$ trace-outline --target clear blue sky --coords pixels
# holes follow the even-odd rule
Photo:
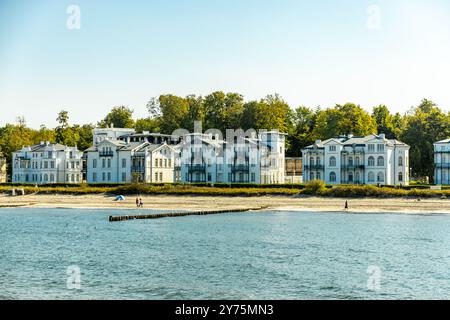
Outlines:
[[[300,105],[330,107],[336,103],[355,102],[370,110],[374,105],[386,104],[394,111],[404,112],[425,97],[432,99],[445,110],[450,110],[450,0],[321,0],[317,1],[283,0],[176,0],[118,1],[86,0],[57,1],[25,0],[0,0],[0,125],[14,121],[17,116],[25,115],[28,125],[38,128],[41,123],[53,128],[58,110],[67,109],[72,123],[96,123],[115,105],[127,105],[134,108],[136,117],[146,116],[145,104],[151,97],[166,93],[185,95],[193,93],[204,95],[216,90],[240,92],[248,99],[261,98],[267,94],[277,92],[294,107]],[[72,4],[78,5],[81,11],[81,29],[71,31],[66,27],[67,7]]]

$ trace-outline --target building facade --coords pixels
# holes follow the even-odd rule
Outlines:
[[[176,153],[175,149],[165,143],[159,144],[151,144],[148,142],[128,142],[120,140],[111,140],[105,139],[94,146],[86,150],[87,178],[87,183],[129,183],[133,182],[156,183],[170,183],[174,181],[174,166]]]
[[[313,180],[322,180],[329,184],[361,184],[384,185],[409,185],[409,146],[402,142],[392,139],[387,139],[383,133],[379,135],[371,135],[364,137],[357,137],[349,136],[329,139],[325,141],[318,140],[315,144],[307,147],[302,150],[303,158],[303,180],[306,182]]]
[[[186,183],[200,182],[205,183],[254,183],[259,184],[284,183],[285,134],[274,131],[259,133],[258,137],[248,137],[234,138],[231,142],[220,139],[216,136],[208,134],[196,133],[184,135],[180,146],[180,181]]]
[[[442,185],[450,185],[450,139],[447,139],[434,143],[434,159],[435,165],[434,176],[434,180],[435,184]]]
[[[82,175],[82,155],[84,154],[75,147],[70,147],[59,144],[55,144],[48,142],[42,142],[39,144],[25,147],[18,151],[12,153],[12,182],[17,183],[43,184],[54,183],[81,183],[83,178]]]

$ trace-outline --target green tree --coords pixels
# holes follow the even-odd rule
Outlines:
[[[374,107],[372,115],[377,125],[377,131],[379,134],[384,133],[388,139],[397,139],[397,134],[394,122],[394,118],[391,114],[388,108],[384,105],[379,105],[381,106]]]
[[[160,128],[163,133],[170,134],[176,129],[182,128],[185,123],[185,119],[188,117],[189,109],[189,105],[186,99],[178,96],[172,95],[161,95],[158,100],[159,100],[159,105],[161,112],[161,119]]]
[[[113,108],[99,124],[100,127],[106,127],[112,125],[117,128],[134,128],[134,121],[132,117],[133,111],[131,108],[124,106],[118,106]]]
[[[69,124],[69,117],[67,111],[62,110],[58,114],[57,120],[59,124],[55,129],[55,142],[58,143],[69,146],[76,146],[80,138],[78,132],[72,128]]]
[[[410,165],[412,168],[412,175],[415,177],[423,177],[427,176],[433,179],[433,172],[434,154],[433,143],[446,138],[450,135],[450,117],[437,107],[435,103],[424,98],[419,106],[411,110],[406,117],[406,127],[401,137],[402,141],[410,145]]]
[[[290,148],[287,152],[287,156],[301,156],[301,149],[305,147],[314,143],[313,131],[315,124],[318,110],[316,111],[304,106],[301,106],[294,110],[293,117],[293,122],[294,128],[292,133],[287,137],[290,142]]]
[[[368,113],[358,105],[352,103],[348,103],[344,105],[336,105],[335,108],[318,111],[315,127],[313,131],[313,136],[317,139],[323,140],[338,136],[352,134],[356,136],[364,136],[376,133],[377,129],[376,123],[369,113]]]
[[[159,118],[155,118],[147,117],[149,118],[145,118],[137,119],[135,123],[135,127],[136,132],[140,132],[141,133],[144,131],[155,132],[159,132],[160,130],[160,120]]]

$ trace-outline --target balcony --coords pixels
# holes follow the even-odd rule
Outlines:
[[[191,165],[187,165],[187,167],[190,172],[201,171],[206,171],[206,165],[204,164],[189,164]]]
[[[99,151],[99,156],[102,157],[112,157],[114,153],[112,152],[114,151]]]
[[[440,151],[435,151],[436,154],[450,154],[450,150],[442,150]]]
[[[324,165],[306,165],[304,166],[305,170],[324,170]]]
[[[356,165],[344,164],[346,165],[342,165],[341,168],[345,170],[354,170],[356,169],[363,170],[365,169],[365,165]]]
[[[234,165],[231,167],[231,171],[234,172],[245,171],[249,171],[249,165]]]
[[[145,167],[139,166],[132,166],[131,171],[137,173],[144,173],[145,171]]]
[[[435,167],[438,169],[450,169],[450,163],[437,163],[436,162]]]

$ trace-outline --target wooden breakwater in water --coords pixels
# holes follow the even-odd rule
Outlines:
[[[262,207],[248,208],[228,209],[224,210],[202,211],[195,211],[177,212],[165,213],[153,214],[133,215],[113,216],[109,216],[109,222],[132,220],[139,219],[156,219],[170,217],[178,217],[196,215],[205,215],[218,214],[238,212],[244,212],[262,210],[268,208],[268,206],[260,206]]]

